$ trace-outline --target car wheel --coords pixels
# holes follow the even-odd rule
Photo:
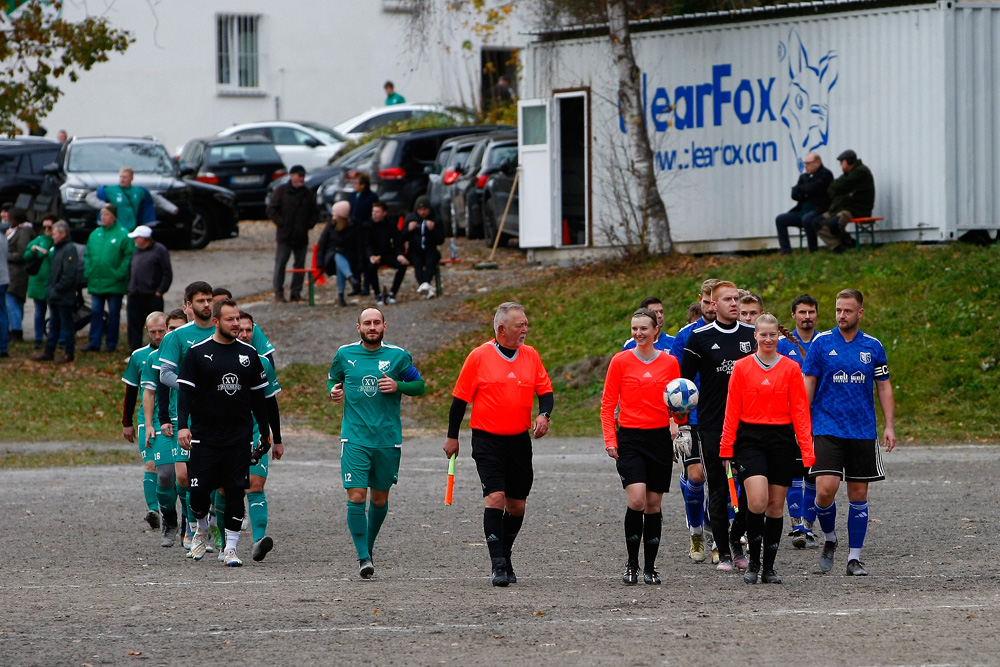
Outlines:
[[[498,224],[492,201],[487,199],[483,204],[482,210],[483,222],[482,226],[484,238],[487,246],[492,248],[496,236]],[[498,244],[499,247],[507,247],[510,236],[506,234],[501,234]]]
[[[207,246],[211,238],[210,231],[211,231],[209,219],[205,212],[200,209],[195,209],[195,214],[190,226],[187,246],[192,249],[201,249]]]
[[[477,221],[472,217],[470,208],[467,203],[465,208],[466,218],[466,235],[468,239],[479,239],[484,238],[484,227],[482,221]]]

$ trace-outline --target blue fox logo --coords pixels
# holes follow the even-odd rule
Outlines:
[[[789,81],[788,90],[780,112],[781,120],[788,129],[789,137],[799,172],[804,171],[804,158],[807,153],[828,144],[829,120],[829,94],[838,81],[836,52],[832,50],[823,55],[815,66],[811,65],[808,53],[796,29],[792,27],[787,43],[779,43],[779,61],[787,60]]]

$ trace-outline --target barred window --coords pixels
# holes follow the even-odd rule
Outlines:
[[[260,75],[259,29],[260,15],[220,14],[216,17],[217,55],[217,85],[221,91],[239,94],[263,94]]]

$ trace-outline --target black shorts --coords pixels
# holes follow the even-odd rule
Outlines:
[[[189,486],[212,489],[229,487],[234,488],[249,488],[249,479],[251,448],[245,445],[213,447],[197,442],[192,449],[188,466]]]
[[[618,447],[618,458],[616,466],[624,488],[631,484],[644,483],[649,491],[657,493],[669,493],[673,451],[668,427],[656,429],[637,429],[620,427],[617,433]]]
[[[809,471],[812,478],[818,475],[835,475],[846,481],[855,481],[868,482],[884,480],[885,476],[879,446],[878,439],[849,439],[826,435],[815,435],[814,442],[816,461]]]
[[[492,434],[481,430],[473,430],[472,441],[472,456],[476,463],[482,486],[484,498],[494,492],[504,492],[507,498],[522,500],[527,498],[533,482],[532,457],[532,443],[527,431],[521,434],[509,436]]]
[[[696,464],[701,464],[700,439],[696,427],[693,427],[690,432],[692,443],[691,453],[683,461],[684,468],[685,472],[688,466]]]
[[[801,476],[803,470],[801,452],[798,446],[793,429],[790,425],[767,425],[740,423],[737,430],[734,451],[740,478],[744,480],[753,476],[765,476],[769,484],[790,487],[793,479]]]

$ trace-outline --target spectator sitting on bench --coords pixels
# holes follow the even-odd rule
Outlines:
[[[817,234],[832,251],[839,254],[855,246],[855,242],[847,232],[846,227],[852,218],[871,217],[875,196],[875,186],[871,171],[862,162],[853,150],[846,150],[838,156],[843,172],[829,187],[830,205],[828,211],[824,213]]]
[[[414,211],[404,220],[403,237],[406,243],[408,262],[413,265],[416,280],[418,284],[417,292],[425,294],[428,299],[433,298],[436,294],[431,282],[435,276],[440,258],[438,247],[444,240],[443,226],[437,224],[431,217],[431,205],[428,196],[417,197]]]
[[[350,283],[354,289],[353,294],[360,294],[358,279],[353,274],[351,260],[358,255],[358,234],[360,229],[350,217],[351,205],[346,201],[338,201],[332,205],[331,218],[322,231],[317,246],[317,256],[326,275],[336,275],[338,295],[338,302],[341,307],[347,306],[345,298],[345,286]]]
[[[805,172],[801,174],[796,184],[791,191],[791,198],[798,203],[789,211],[776,216],[776,226],[781,254],[791,254],[791,248],[788,231],[788,227],[801,227],[805,232],[810,253],[817,251],[817,229],[821,216],[828,208],[830,203],[828,190],[833,180],[832,172],[823,165],[820,157],[816,152],[811,152],[804,157]]]
[[[378,201],[372,204],[372,223],[364,232],[363,247],[367,261],[365,269],[371,287],[375,293],[377,306],[397,303],[395,297],[404,278],[406,267],[410,262],[406,257],[402,237],[396,225],[388,221],[386,204]],[[385,296],[380,290],[378,270],[381,265],[397,269],[390,290]]]

